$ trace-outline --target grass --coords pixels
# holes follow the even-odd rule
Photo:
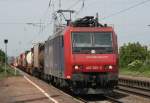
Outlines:
[[[123,75],[127,75],[136,76],[149,77],[150,79],[150,65],[146,65],[138,68],[127,68],[129,67],[120,68],[120,74]]]
[[[18,71],[16,71],[16,76],[15,73],[15,69],[12,68],[7,65],[6,68],[6,75],[5,72],[5,68],[4,64],[0,64],[0,80],[6,77],[17,76],[19,76],[20,75]]]

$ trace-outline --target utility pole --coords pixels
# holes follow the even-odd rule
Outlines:
[[[59,10],[61,10],[61,0],[59,0]],[[62,14],[58,15],[60,16],[60,25],[62,22]]]
[[[8,39],[4,39],[5,47],[5,76],[7,73],[6,69],[7,61],[7,47]]]
[[[59,0],[59,9],[61,9],[61,0]]]

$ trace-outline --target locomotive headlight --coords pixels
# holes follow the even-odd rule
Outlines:
[[[113,66],[111,65],[106,65],[105,68],[106,69],[112,70],[113,68]]]
[[[109,65],[109,68],[110,70],[114,68],[113,67],[112,65]]]
[[[75,70],[77,70],[79,69],[79,66],[75,65],[74,69],[75,67]]]
[[[81,65],[75,65],[72,67],[76,70],[80,70],[84,67]]]

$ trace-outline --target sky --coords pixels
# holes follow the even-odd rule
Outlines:
[[[55,4],[49,7],[49,1],[51,0],[0,0],[0,49],[4,49],[4,39],[8,39],[8,55],[11,56],[16,56],[20,53],[26,50],[28,50],[32,47],[33,43],[47,40],[47,38],[51,35],[52,35],[53,30],[52,19],[52,12],[58,10],[59,0],[52,0],[52,4]],[[124,43],[133,42],[137,42],[137,41],[144,45],[150,45],[150,25],[150,12],[149,14],[150,6],[150,0],[84,0],[84,4],[83,5],[83,0],[61,0],[61,8],[64,9],[72,9],[77,11],[78,12],[73,15],[74,20],[76,18],[87,16],[95,16],[98,11],[99,15],[99,20],[100,22],[109,24],[114,26],[115,32],[117,33],[118,37],[118,42],[119,46],[123,45]],[[32,25],[28,23],[37,23],[36,25]],[[38,23],[44,23],[40,25]]]

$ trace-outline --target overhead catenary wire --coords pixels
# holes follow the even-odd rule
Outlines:
[[[49,25],[52,24],[52,20],[50,24],[49,22],[47,25],[39,25],[39,29],[37,33],[37,35],[33,36],[32,39],[31,39],[26,43],[28,44],[32,43],[35,39],[37,39],[38,36],[39,38],[42,33],[43,35],[43,33],[48,26]]]
[[[102,19],[110,18],[111,17],[121,14],[134,8],[144,4],[150,1],[150,0],[147,0],[140,2],[129,7],[121,10],[117,12],[111,14],[105,17],[101,18]]]
[[[51,21],[47,23],[39,23],[38,27],[39,25],[39,31],[38,29],[37,35],[36,35],[31,39],[26,43],[29,44],[33,42],[38,36],[39,38],[42,33],[43,35],[43,33],[47,27],[51,24],[52,24],[53,20],[52,18]],[[48,6],[47,10],[46,11],[43,16],[43,17],[47,14],[45,13],[49,13],[49,9],[51,8],[53,9],[50,9],[54,12],[54,7],[55,9],[54,5],[54,1],[56,0],[50,0]],[[43,21],[41,17],[40,22],[45,22],[46,20],[46,19],[45,17]],[[45,24],[47,25],[42,25]],[[51,16],[52,16],[52,15],[51,14]],[[53,7],[53,8],[52,8],[52,7]]]
[[[82,5],[80,9],[76,12],[76,16],[82,11],[85,5],[85,0],[82,0]]]
[[[53,24],[51,23],[52,21],[50,23],[49,22],[48,23],[45,23],[46,19],[45,15],[50,12],[48,12],[50,7],[51,8],[52,4],[54,2],[54,0],[49,0],[48,8],[46,9],[46,11],[43,13],[43,16],[40,18],[40,22],[0,22],[0,24],[6,24],[7,25],[7,24],[11,24],[11,25],[30,25],[30,26],[37,27],[39,28],[38,35],[41,34],[44,30],[46,28],[46,26],[48,26],[49,24]],[[61,6],[61,4],[59,3],[59,6]],[[44,18],[44,20],[41,19]],[[80,0],[79,0],[80,1]],[[60,1],[61,2],[61,1]]]
[[[38,33],[37,31],[37,35],[36,35],[31,39],[26,43],[28,44],[34,42],[32,41],[36,39],[35,38],[39,37],[44,31],[49,24],[52,24],[52,20],[50,23],[45,23],[47,18],[46,17],[47,14],[49,14],[49,11],[51,8],[53,0],[49,0],[48,6],[46,10],[43,14],[43,16],[41,17],[39,21],[40,21],[38,25],[32,24],[34,26],[38,26],[39,28]],[[41,19],[44,18],[43,20]],[[42,24],[42,22],[43,22],[43,23]]]
[[[67,8],[70,9],[71,9],[75,7],[80,3],[82,3],[81,6],[78,11],[75,12],[75,18],[82,12],[85,6],[85,2],[89,1],[87,0],[77,0],[77,1],[72,4],[72,5]]]
[[[4,24],[8,25],[6,24],[19,25],[32,25],[45,24],[50,24],[50,22],[45,23],[43,22],[0,22],[0,24]]]
[[[43,17],[44,19],[43,20],[45,23],[46,19],[46,15],[49,14],[49,11],[51,7],[52,1],[53,0],[50,0],[48,4],[48,6],[46,10],[43,15],[44,16],[40,18],[40,21]]]
[[[40,18],[40,22],[4,22],[6,21],[0,22],[0,24],[6,24],[19,25],[24,24],[31,25],[35,25],[33,26],[40,24],[51,24],[49,22],[45,23],[46,22],[41,22],[41,19],[45,17],[44,16],[48,13],[48,11],[51,6],[52,0],[50,0],[48,6],[46,10],[43,14],[44,15]],[[43,21],[44,21],[44,20],[43,19]]]
[[[150,1],[150,0],[146,0],[141,2],[140,2],[127,8],[121,10],[117,12],[111,14],[103,18],[100,19],[104,19],[112,17],[118,15],[127,11],[141,5],[146,3]],[[82,1],[82,5],[80,9],[79,9],[76,13],[77,16],[83,9],[85,5],[85,0],[76,0],[78,1],[75,1],[72,5],[67,8],[68,9],[69,9],[73,8],[77,5]],[[61,1],[59,0],[59,9],[61,6]],[[50,0],[49,5],[51,4],[51,0]]]
[[[141,2],[140,2],[129,7],[121,10],[117,12],[111,14],[105,17],[101,18],[102,19],[106,19],[111,17],[116,16],[130,10],[131,9],[132,9],[141,5],[145,4],[150,1],[150,0],[146,0]],[[82,10],[86,8],[84,7],[85,8],[80,7],[83,8],[77,12],[76,15],[76,16],[82,11],[84,11]],[[82,0],[83,1],[89,1],[87,0]],[[79,0],[77,0],[79,1],[81,1]],[[87,6],[86,5],[86,7],[87,7]]]
[[[67,8],[68,10],[74,7],[79,4],[81,0],[77,0],[77,1],[72,4],[72,5]]]

